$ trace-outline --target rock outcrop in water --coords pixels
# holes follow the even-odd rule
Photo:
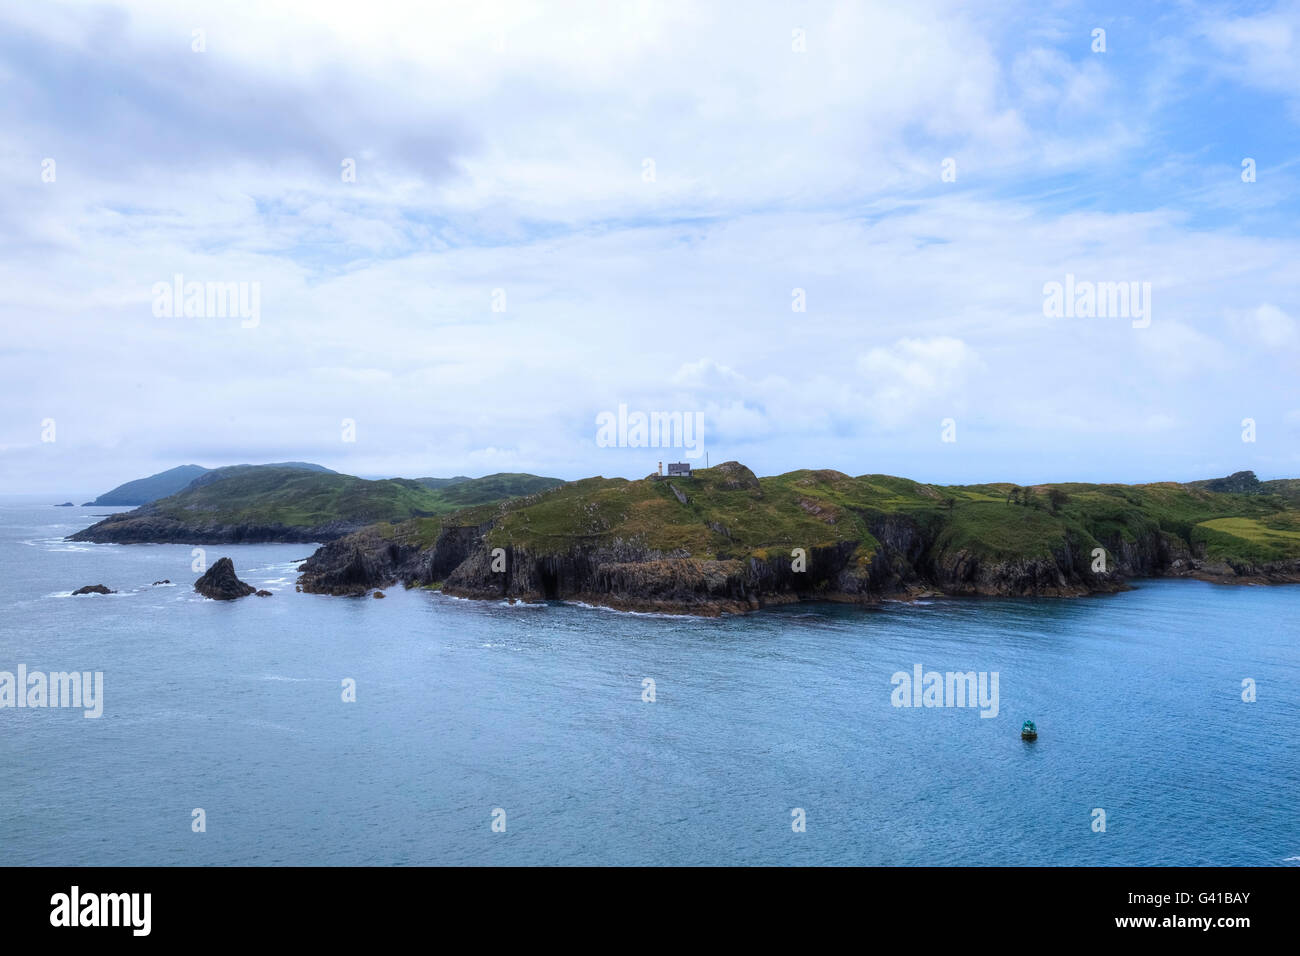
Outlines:
[[[76,590],[71,592],[73,596],[89,594],[112,594],[117,592],[101,584],[91,585],[81,587]]]
[[[194,590],[205,597],[216,600],[230,600],[256,593],[257,589],[237,578],[232,560],[228,557],[221,557],[195,582]]]

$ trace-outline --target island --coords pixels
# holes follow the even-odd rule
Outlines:
[[[801,470],[762,479],[738,461],[709,468],[681,466],[637,480],[597,477],[568,482],[532,475],[368,480],[335,473],[267,466],[201,476],[179,493],[106,519],[69,537],[79,541],[188,543],[312,542],[320,545],[300,566],[299,590],[317,594],[360,595],[399,584],[470,598],[517,601],[576,601],[626,610],[715,615],[807,600],[872,603],[936,595],[1076,596],[1121,591],[1142,577],[1185,577],[1231,584],[1300,583],[1300,480],[1261,481],[1251,472],[1189,483],[1015,485],[1010,482],[946,487],[877,473],[853,477],[835,470]]]

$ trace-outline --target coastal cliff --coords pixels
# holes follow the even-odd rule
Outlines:
[[[888,476],[850,477],[834,471],[803,471],[761,480],[740,463],[729,462],[684,478],[588,479],[529,496],[432,519],[368,528],[322,546],[302,567],[301,588],[314,593],[355,594],[401,582],[468,598],[529,601],[570,600],[630,610],[702,614],[737,613],[809,599],[867,603],[932,594],[1074,596],[1123,590],[1134,577],[1183,576],[1235,583],[1300,582],[1300,513],[1286,497],[1268,492],[1224,493],[1186,485],[932,486]]]

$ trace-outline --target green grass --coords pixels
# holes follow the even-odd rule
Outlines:
[[[414,546],[422,550],[427,550],[435,543],[443,528],[443,519],[436,517],[422,517],[413,519],[397,520],[374,524],[362,531],[397,544]]]
[[[1241,517],[1213,519],[1197,525],[1193,533],[1197,540],[1205,543],[1207,556],[1226,559],[1242,558],[1259,563],[1300,557],[1300,534],[1295,513],[1266,519]]]
[[[1265,492],[1279,496],[1289,502],[1292,506],[1300,505],[1300,479],[1277,479],[1261,482],[1261,487]]]
[[[1074,483],[1033,487],[1033,505],[1007,503],[1014,486],[1004,483],[942,487],[884,475],[850,476],[830,470],[801,470],[757,480],[748,469],[730,464],[696,471],[691,479],[632,480],[596,478],[575,482],[539,496],[449,517],[453,523],[483,523],[498,518],[488,538],[492,546],[517,545],[538,553],[564,553],[575,547],[622,543],[700,558],[760,557],[795,547],[814,548],[845,542],[856,543],[861,559],[880,548],[870,529],[891,518],[905,519],[923,530],[939,552],[964,551],[987,558],[1043,557],[1070,547],[1078,554],[1102,545],[1167,537],[1184,546],[1204,546],[1208,557],[1257,561],[1300,556],[1300,512],[1280,493],[1220,493],[1190,485],[1159,483],[1135,486]],[[1067,497],[1053,512],[1048,493],[1054,487]],[[683,504],[674,493],[674,487],[688,498]]]
[[[452,483],[434,487],[440,494],[441,503],[452,510],[490,503],[509,498],[529,495],[555,487],[563,483],[560,479],[517,473],[498,473],[481,478],[457,480]],[[429,480],[421,478],[421,484]]]
[[[188,523],[199,521],[227,524],[283,525],[287,527],[315,527],[333,522],[388,522],[413,518],[428,519],[463,509],[468,504],[492,501],[558,484],[558,480],[528,475],[495,475],[480,479],[469,479],[439,488],[431,488],[419,481],[404,479],[367,480],[345,475],[274,468],[246,470],[154,502],[157,513]],[[428,522],[404,530],[421,540],[437,533]],[[377,529],[377,533],[397,534]]]
[[[489,546],[519,546],[541,555],[616,544],[698,558],[765,558],[798,547],[814,549],[851,543],[859,564],[881,549],[881,537],[899,533],[898,525],[915,527],[931,546],[934,560],[960,552],[987,559],[1043,558],[1069,549],[1078,556],[1095,547],[1166,539],[1215,560],[1256,564],[1300,557],[1300,505],[1286,482],[1264,482],[1243,493],[1214,492],[1201,484],[1160,483],[1136,486],[1074,483],[1033,487],[1031,505],[1008,502],[1016,486],[1004,483],[943,487],[876,473],[854,477],[832,470],[800,470],[760,479],[742,465],[727,463],[681,478],[632,481],[597,477],[569,483],[530,475],[500,474],[478,479],[366,480],[339,474],[270,467],[239,471],[155,502],[154,509],[185,523],[244,524],[312,528],[340,521],[368,525],[359,536],[427,549],[446,526],[489,526]],[[1049,491],[1063,493],[1054,510]]]

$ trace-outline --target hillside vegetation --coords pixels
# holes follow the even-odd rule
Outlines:
[[[596,478],[575,482],[534,502],[519,501],[504,506],[488,537],[491,544],[521,546],[538,553],[563,553],[577,542],[635,541],[650,549],[710,558],[758,555],[791,547],[818,548],[849,541],[860,546],[862,557],[869,559],[881,546],[871,529],[883,519],[900,515],[929,532],[944,550],[961,549],[988,558],[1048,556],[1068,538],[1089,549],[1117,540],[1131,544],[1154,533],[1170,535],[1188,546],[1204,542],[1206,558],[1257,560],[1263,547],[1273,557],[1300,557],[1295,524],[1298,514],[1281,495],[1225,494],[1173,483],[1128,486],[1072,483],[1019,489],[1011,484],[937,486],[884,475],[850,476],[831,470],[801,470],[759,480],[744,466],[730,463],[694,472],[693,478],[632,481]]]
[[[243,464],[214,469],[192,464],[180,466],[143,478],[127,482],[87,503],[83,506],[139,506],[178,493],[196,480],[211,481],[253,468],[287,468],[332,473],[329,469],[316,464],[301,462],[286,462],[268,465],[255,465]]]
[[[1214,491],[1200,483],[1128,485],[1068,483],[1024,488],[1005,483],[942,487],[884,475],[849,476],[833,470],[801,470],[761,479],[740,463],[729,462],[684,478],[586,479],[502,502],[365,531],[335,542],[304,565],[303,589],[346,594],[399,580],[473,597],[572,598],[624,607],[716,613],[811,597],[861,601],[933,591],[962,594],[1080,594],[1121,589],[1126,579],[1151,575],[1176,575],[1235,582],[1300,580],[1300,508],[1284,483],[1260,483],[1248,472],[1224,480],[1241,491]],[[806,568],[795,570],[797,548],[806,556]]]
[[[131,511],[112,516],[72,536],[74,540],[127,543],[146,542],[327,541],[370,524],[446,514],[476,504],[559,484],[559,480],[527,475],[494,475],[478,479],[463,479],[436,488],[412,479],[368,480],[330,472],[307,471],[291,467],[235,467],[206,473],[180,492]]]

